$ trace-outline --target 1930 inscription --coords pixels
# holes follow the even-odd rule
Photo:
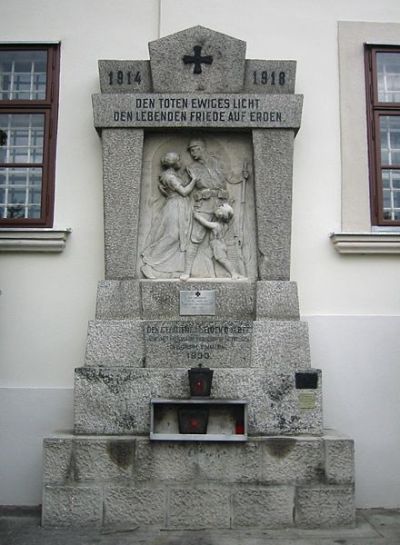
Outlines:
[[[251,341],[252,323],[248,321],[241,321],[167,322],[151,321],[144,326],[144,335],[146,347],[146,363],[151,366],[151,361],[157,361],[159,367],[161,361],[164,367],[185,365],[192,360],[208,360],[208,364],[227,368],[233,360],[243,360],[243,367],[249,359]]]

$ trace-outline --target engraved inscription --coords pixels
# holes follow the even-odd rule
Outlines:
[[[196,359],[197,363],[205,360],[210,366],[221,367],[228,367],[239,363],[244,367],[248,365],[251,341],[252,323],[248,321],[235,321],[169,322],[151,321],[144,324],[144,335],[146,346],[146,365],[151,366],[153,361],[159,366],[169,367],[184,366]]]
[[[286,82],[286,73],[283,71],[273,71],[269,72],[265,70],[261,71],[253,70],[253,83],[256,85],[266,85],[268,84],[273,86],[276,85],[284,86]]]
[[[140,71],[133,72],[129,71],[118,70],[116,71],[110,71],[108,74],[109,81],[108,82],[110,86],[117,85],[124,85],[141,84],[142,78]]]

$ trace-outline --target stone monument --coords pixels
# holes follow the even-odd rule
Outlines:
[[[94,121],[103,149],[106,279],[98,284],[95,320],[89,323],[85,366],[75,370],[75,433],[54,436],[44,440],[43,524],[47,526],[90,525],[155,525],[161,528],[318,527],[354,524],[353,441],[322,427],[321,372],[311,367],[307,324],[300,321],[296,283],[289,281],[293,144],[301,122],[302,97],[294,93],[296,63],[292,61],[246,60],[243,41],[198,26],[149,43],[150,61],[99,61],[101,93],[93,96]],[[214,370],[211,395],[201,398],[189,394],[188,369],[200,366]],[[199,414],[207,414],[208,422],[200,429]],[[186,415],[186,430],[179,419]]]

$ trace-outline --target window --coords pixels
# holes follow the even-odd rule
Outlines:
[[[376,225],[387,225],[400,226],[400,47],[365,45],[367,91],[367,115],[368,135],[372,223]]]
[[[59,45],[0,45],[0,227],[52,227],[53,221],[54,180],[55,174],[55,153],[58,101]]]

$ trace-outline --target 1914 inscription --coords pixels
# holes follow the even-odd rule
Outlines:
[[[252,325],[251,321],[187,321],[183,322],[175,321],[149,321],[144,326],[144,336],[146,348],[146,365],[150,367],[156,362],[158,367],[173,367],[186,366],[190,363],[206,363],[215,367],[247,366],[250,359]]]

